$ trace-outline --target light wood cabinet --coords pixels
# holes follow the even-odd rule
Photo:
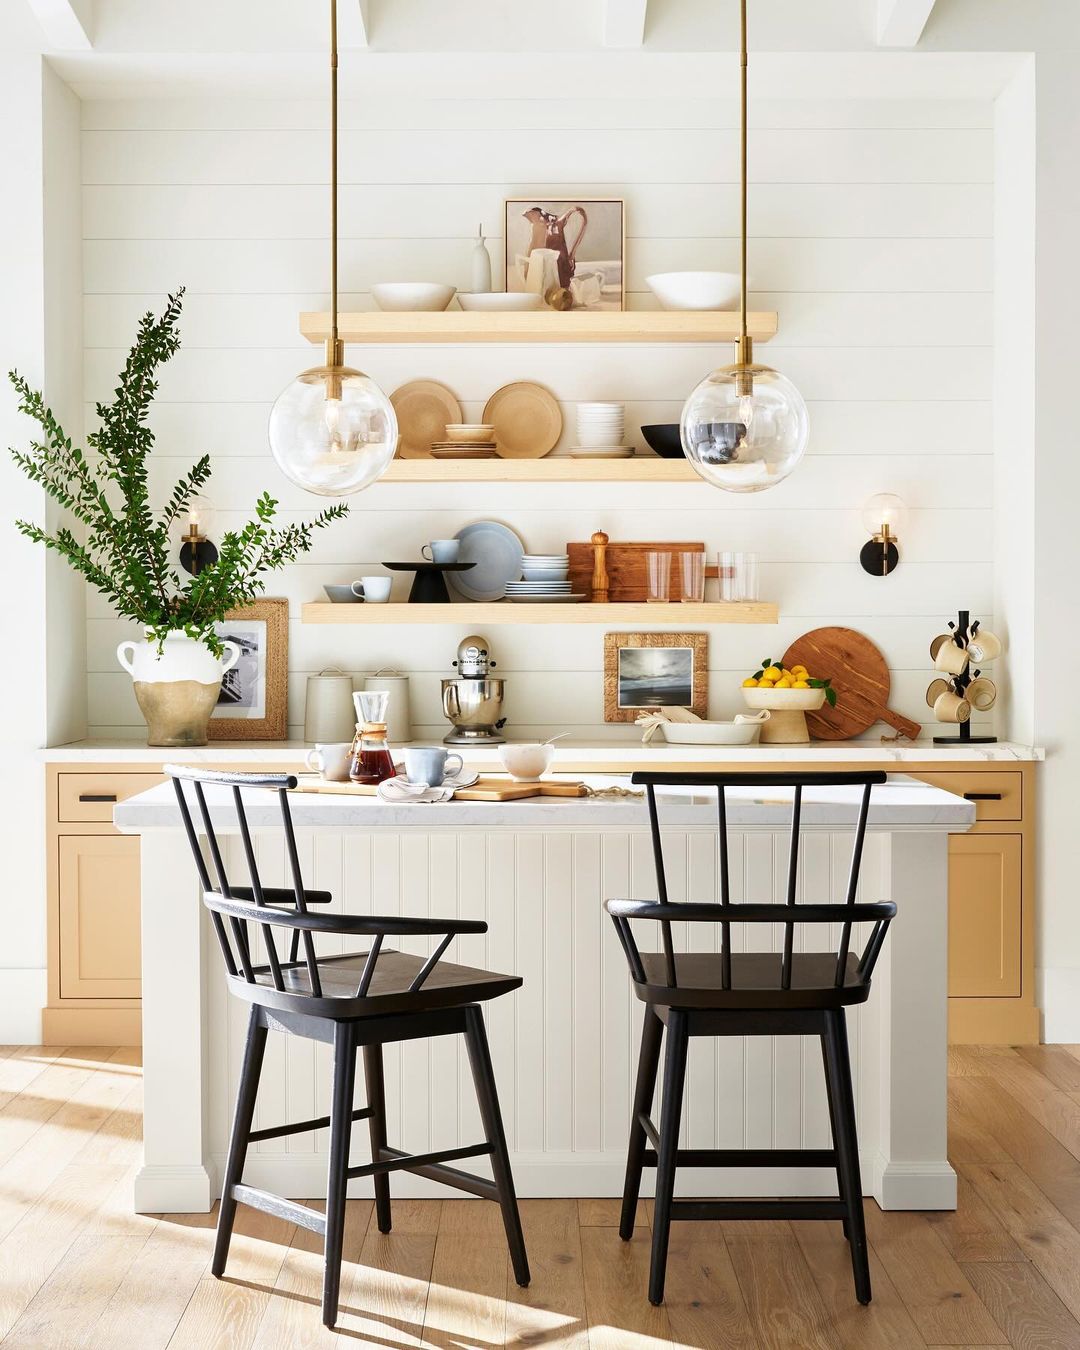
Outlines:
[[[58,873],[60,992],[62,998],[138,999],[140,995],[140,858],[138,837],[112,834],[63,836],[59,840]]]
[[[949,992],[953,998],[1020,998],[1022,987],[1022,840],[1018,834],[971,834],[951,836],[949,852]]]

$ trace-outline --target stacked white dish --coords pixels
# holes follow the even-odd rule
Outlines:
[[[584,598],[583,594],[574,594],[569,576],[569,555],[531,555],[525,554],[522,560],[522,580],[509,582],[506,589],[507,599],[519,602],[546,603],[570,603],[579,601]]]
[[[582,403],[578,405],[577,416],[578,444],[570,451],[573,458],[621,458],[631,456],[634,452],[633,447],[625,445],[625,405],[621,403]]]

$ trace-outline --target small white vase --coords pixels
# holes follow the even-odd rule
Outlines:
[[[168,632],[160,655],[157,642],[151,640],[122,642],[117,649],[117,660],[133,678],[135,695],[148,727],[147,745],[179,747],[206,745],[209,721],[218,698],[223,674],[239,660],[240,648],[234,643],[226,640],[224,658],[216,658],[204,643],[190,638],[180,629]]]
[[[492,284],[491,260],[482,231],[481,225],[473,251],[471,271],[472,281],[471,289],[473,293],[491,293]]]

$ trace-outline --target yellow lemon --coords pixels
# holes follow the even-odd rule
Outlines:
[[[758,681],[752,677],[749,677],[742,682],[742,687],[747,688],[758,687]]]
[[[793,681],[786,676],[777,681],[775,687],[779,689],[789,689],[793,687]]]
[[[807,689],[811,687],[806,679],[799,679],[794,682],[792,687],[798,689]]]
[[[792,668],[791,673],[797,677],[802,678],[808,678],[808,672],[805,666],[797,665]]]
[[[763,673],[763,679],[768,679],[773,681],[777,681],[782,677],[783,673],[782,669],[774,665],[768,667]]]

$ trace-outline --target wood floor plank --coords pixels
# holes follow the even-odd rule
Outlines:
[[[566,1350],[588,1350],[589,1342],[578,1206],[575,1199],[535,1199],[521,1202],[521,1213],[532,1283],[524,1289],[516,1284],[507,1252],[507,1313],[505,1340],[507,1346],[541,1345]]]
[[[26,1089],[12,1096],[0,1112],[0,1165],[5,1164],[31,1139],[46,1122],[52,1119],[90,1078],[96,1069],[97,1064],[80,1060],[76,1062],[60,1061],[47,1065]]]
[[[1027,1063],[1040,1072],[1059,1089],[1066,1092],[1080,1092],[1080,1060],[1068,1051],[1065,1047],[1057,1045],[1035,1045],[1018,1047],[1018,1053]]]
[[[759,1345],[756,1328],[745,1301],[726,1242],[722,1239],[689,1237],[671,1245],[666,1281],[665,1302],[673,1343],[679,1347],[699,1347],[703,1350],[754,1350]]]
[[[652,1307],[647,1298],[650,1248],[650,1232],[639,1225],[631,1242],[622,1242],[612,1227],[588,1226],[580,1228],[583,1270],[590,1350],[659,1350],[672,1344],[671,1330],[666,1307]]]
[[[146,1241],[145,1235],[106,1237],[100,1235],[84,1236],[76,1240],[31,1301],[3,1341],[4,1350],[66,1350],[86,1344],[98,1321]]]
[[[873,1203],[866,1205],[867,1230],[873,1248],[904,1303],[920,1335],[929,1344],[1007,1344],[1007,1337],[979,1298],[972,1285],[923,1215],[893,1211],[884,1213]]]
[[[491,1240],[505,1238],[500,1207],[489,1200],[449,1199],[442,1202],[438,1234],[459,1235]]]
[[[1073,1316],[1080,1320],[1080,1234],[1018,1165],[1000,1164],[961,1164],[962,1171],[983,1198],[998,1215],[1025,1255],[1036,1267]]]
[[[732,1236],[726,1240],[738,1281],[756,1336],[756,1344],[766,1350],[839,1350],[841,1342],[832,1325],[824,1303],[798,1243],[793,1235],[769,1238]]]
[[[611,1227],[618,1228],[622,1203],[620,1198],[579,1198],[577,1202],[578,1210],[578,1219],[580,1227]],[[652,1203],[641,1200],[638,1204],[635,1217],[636,1225],[647,1229],[649,1225],[647,1205]]]
[[[806,1222],[792,1222],[794,1233],[826,1309],[834,1332],[845,1350],[906,1350],[921,1346],[922,1339],[908,1311],[874,1250],[870,1251],[870,1269],[873,1298],[869,1307],[860,1306],[855,1297],[849,1247],[839,1222]]]
[[[6,1053],[0,1063],[0,1110],[5,1109],[13,1098],[28,1090],[34,1081],[63,1054],[62,1048],[33,1045],[4,1047]]]
[[[506,1320],[507,1269],[505,1239],[500,1227],[498,1238],[491,1237],[483,1211],[492,1210],[499,1216],[498,1207],[485,1201],[444,1201],[441,1227],[436,1242],[424,1319],[424,1339],[439,1345],[490,1347],[503,1345]],[[462,1209],[478,1211],[471,1222]]]
[[[958,1176],[958,1202],[956,1210],[927,1213],[926,1219],[955,1260],[962,1265],[966,1262],[1011,1262],[1025,1259],[1019,1247],[990,1208],[981,1198],[964,1176]]]
[[[369,1226],[358,1262],[351,1270],[349,1282],[343,1288],[343,1305],[340,1327],[343,1344],[355,1344],[358,1339],[366,1345],[418,1346],[424,1342],[424,1331],[437,1237],[433,1232],[404,1229],[381,1235],[373,1221]]]
[[[989,1128],[972,1096],[978,1094],[980,1085],[986,1081],[981,1078],[975,1079],[975,1086],[969,1086],[971,1080],[951,1078],[948,1087],[948,1159],[984,1163],[1009,1160],[1011,1156],[1006,1146]]]
[[[963,1267],[983,1301],[1009,1336],[1010,1344],[1020,1350],[1061,1350],[1065,1347],[1080,1346],[1080,1326],[1032,1264],[1025,1262],[994,1263],[986,1262]]]
[[[284,1258],[253,1343],[254,1350],[322,1350],[343,1345],[342,1336],[323,1326],[321,1318],[321,1297],[323,1274],[323,1237],[299,1226],[294,1230],[291,1244]],[[347,1203],[343,1251],[341,1302],[346,1303],[348,1283],[358,1261],[371,1214],[372,1201],[354,1200]],[[325,1202],[311,1200],[304,1202],[323,1211]]]
[[[113,1350],[128,1345],[144,1350],[165,1350],[169,1343],[208,1265],[213,1235],[212,1228],[161,1220],[146,1240],[100,1317],[86,1346],[86,1350]]]
[[[294,1234],[294,1225],[240,1204],[225,1273],[220,1280],[207,1273],[200,1279],[169,1344],[169,1350],[204,1350],[208,1346],[227,1346],[229,1350],[248,1350],[257,1333]]]

